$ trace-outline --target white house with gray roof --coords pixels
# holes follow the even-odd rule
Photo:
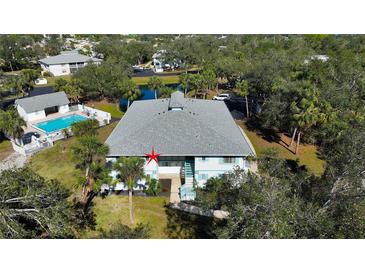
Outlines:
[[[70,101],[68,100],[67,95],[63,92],[57,92],[53,93],[24,98],[18,99],[15,102],[16,107],[19,114],[25,121],[30,122],[46,118],[47,115],[54,113],[65,113],[69,112],[69,105]]]
[[[43,70],[51,73],[55,76],[67,75],[75,73],[78,70],[91,63],[96,64],[100,64],[102,60],[84,55],[80,54],[76,51],[68,51],[66,52],[62,52],[60,55],[52,56],[39,60],[39,62]]]
[[[138,156],[145,157],[145,153],[150,153],[153,146],[156,153],[162,154],[158,157],[159,165],[152,161],[147,165],[147,159],[144,167],[146,175],[154,179],[179,178],[180,199],[190,199],[194,196],[191,191],[194,185],[203,186],[209,178],[223,175],[237,167],[247,170],[256,168],[254,164],[249,162],[247,158],[256,155],[255,151],[248,138],[240,127],[236,124],[224,102],[185,98],[183,93],[177,91],[168,99],[137,101],[133,103],[106,141],[110,150],[107,160],[112,162],[122,156]],[[173,184],[170,191],[174,189]],[[143,187],[143,182],[139,182]]]

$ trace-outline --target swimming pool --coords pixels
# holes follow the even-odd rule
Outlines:
[[[57,131],[67,128],[69,128],[73,123],[89,119],[85,117],[77,114],[73,114],[67,116],[61,117],[51,120],[44,122],[43,122],[33,125],[37,128],[48,134]]]

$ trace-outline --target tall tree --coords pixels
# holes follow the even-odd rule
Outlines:
[[[4,171],[0,174],[0,238],[67,238],[74,237],[72,229],[73,225],[73,213],[72,208],[68,201],[70,194],[68,190],[61,186],[59,182],[54,180],[48,181],[43,178],[28,168],[17,169]]]
[[[249,118],[249,107],[248,103],[249,87],[248,82],[245,80],[241,80],[243,81],[237,82],[235,87],[238,91],[238,95],[244,97],[245,97],[246,105],[246,117]]]
[[[72,104],[80,103],[79,102],[82,92],[82,90],[77,81],[73,79],[71,79],[66,85],[62,87],[62,91],[64,91]]]
[[[131,102],[138,99],[141,95],[141,91],[140,90],[132,79],[128,78],[124,78],[117,82],[117,84],[119,93],[120,93],[122,98],[127,99],[128,103],[127,104],[127,108],[129,108]]]
[[[151,76],[147,84],[148,88],[149,88],[154,91],[155,95],[155,99],[157,99],[157,91],[161,89],[164,85],[164,84],[161,78],[157,77],[158,76],[153,76],[152,78]]]
[[[72,132],[76,137],[91,136],[97,136],[99,126],[99,122],[95,119],[88,119],[86,120],[77,122],[72,124],[71,127]]]
[[[122,61],[114,59],[105,61],[100,65],[90,64],[79,70],[75,73],[74,77],[78,82],[83,91],[82,96],[88,99],[96,99],[107,98],[111,100],[119,99],[118,82],[122,79],[128,77],[131,72],[128,64]]]
[[[4,111],[0,110],[0,130],[7,136],[14,140],[16,144],[21,144],[20,138],[21,138],[24,132],[23,126],[24,127],[26,126],[26,122],[19,115],[17,111],[14,107],[10,107],[7,111]]]
[[[113,169],[119,172],[120,179],[125,183],[128,188],[129,206],[129,210],[130,220],[132,224],[134,223],[133,202],[133,189],[137,181],[145,177],[144,170],[144,166],[145,160],[140,157],[120,157],[114,165],[113,164]]]
[[[74,158],[77,164],[77,168],[84,171],[84,178],[81,182],[82,187],[81,200],[80,198],[81,203],[86,209],[91,200],[94,196],[94,188],[95,178],[101,164],[105,161],[105,157],[110,149],[98,140],[95,136],[87,135],[85,136],[79,137],[76,145],[72,147]]]
[[[164,87],[160,88],[160,98],[170,98],[172,93],[176,91],[175,90],[167,86],[162,86]]]
[[[295,151],[295,154],[297,154],[299,147],[300,142],[301,134],[309,130],[313,126],[317,124],[326,120],[328,114],[322,111],[318,97],[318,92],[314,89],[306,89],[300,92],[300,97],[297,103],[296,101],[291,103],[291,109],[293,116],[295,128],[292,140],[294,140],[296,131],[297,133],[297,143]],[[329,108],[331,106],[325,105]]]
[[[190,88],[191,82],[191,74],[185,73],[179,75],[179,81],[181,86],[184,91],[184,95],[186,96],[186,94]]]

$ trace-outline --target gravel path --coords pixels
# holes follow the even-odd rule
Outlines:
[[[27,157],[20,154],[16,152],[11,153],[8,157],[1,161],[0,162],[0,172],[4,170],[5,170],[13,168],[19,168],[24,166],[27,161]]]

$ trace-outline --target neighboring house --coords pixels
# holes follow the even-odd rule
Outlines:
[[[154,54],[153,53],[152,59],[153,63],[154,71],[158,73],[164,71],[163,66],[164,68],[164,63],[163,56],[166,52],[166,50],[159,50],[159,51]]]
[[[145,172],[147,176],[157,179],[171,180],[171,198],[176,191],[174,201],[194,199],[193,185],[203,186],[209,178],[222,175],[238,167],[247,170],[256,170],[256,164],[248,161],[247,157],[256,155],[255,151],[248,138],[235,122],[224,102],[185,98],[182,92],[177,91],[168,99],[137,101],[133,103],[106,141],[110,150],[106,161],[113,162],[120,156],[137,156],[146,157]],[[152,161],[147,165],[148,158],[144,155],[151,152],[153,146],[155,152],[162,154],[158,157],[159,165]],[[144,180],[137,183],[143,188]],[[116,177],[116,173],[111,173]]]
[[[55,76],[74,74],[75,72],[90,63],[100,64],[102,60],[80,54],[76,51],[69,51],[67,52],[63,52],[59,55],[53,56],[39,60],[39,62],[43,70],[51,73]]]
[[[29,122],[37,120],[46,118],[47,115],[54,113],[64,113],[69,112],[69,104],[70,102],[64,92],[57,92],[53,93],[18,99],[15,102],[16,107],[19,114],[25,121]]]
[[[171,63],[166,63],[165,60],[166,50],[160,50],[153,54],[152,59],[154,70],[157,73],[162,72],[165,70],[173,70],[179,67],[179,63],[178,61]]]

